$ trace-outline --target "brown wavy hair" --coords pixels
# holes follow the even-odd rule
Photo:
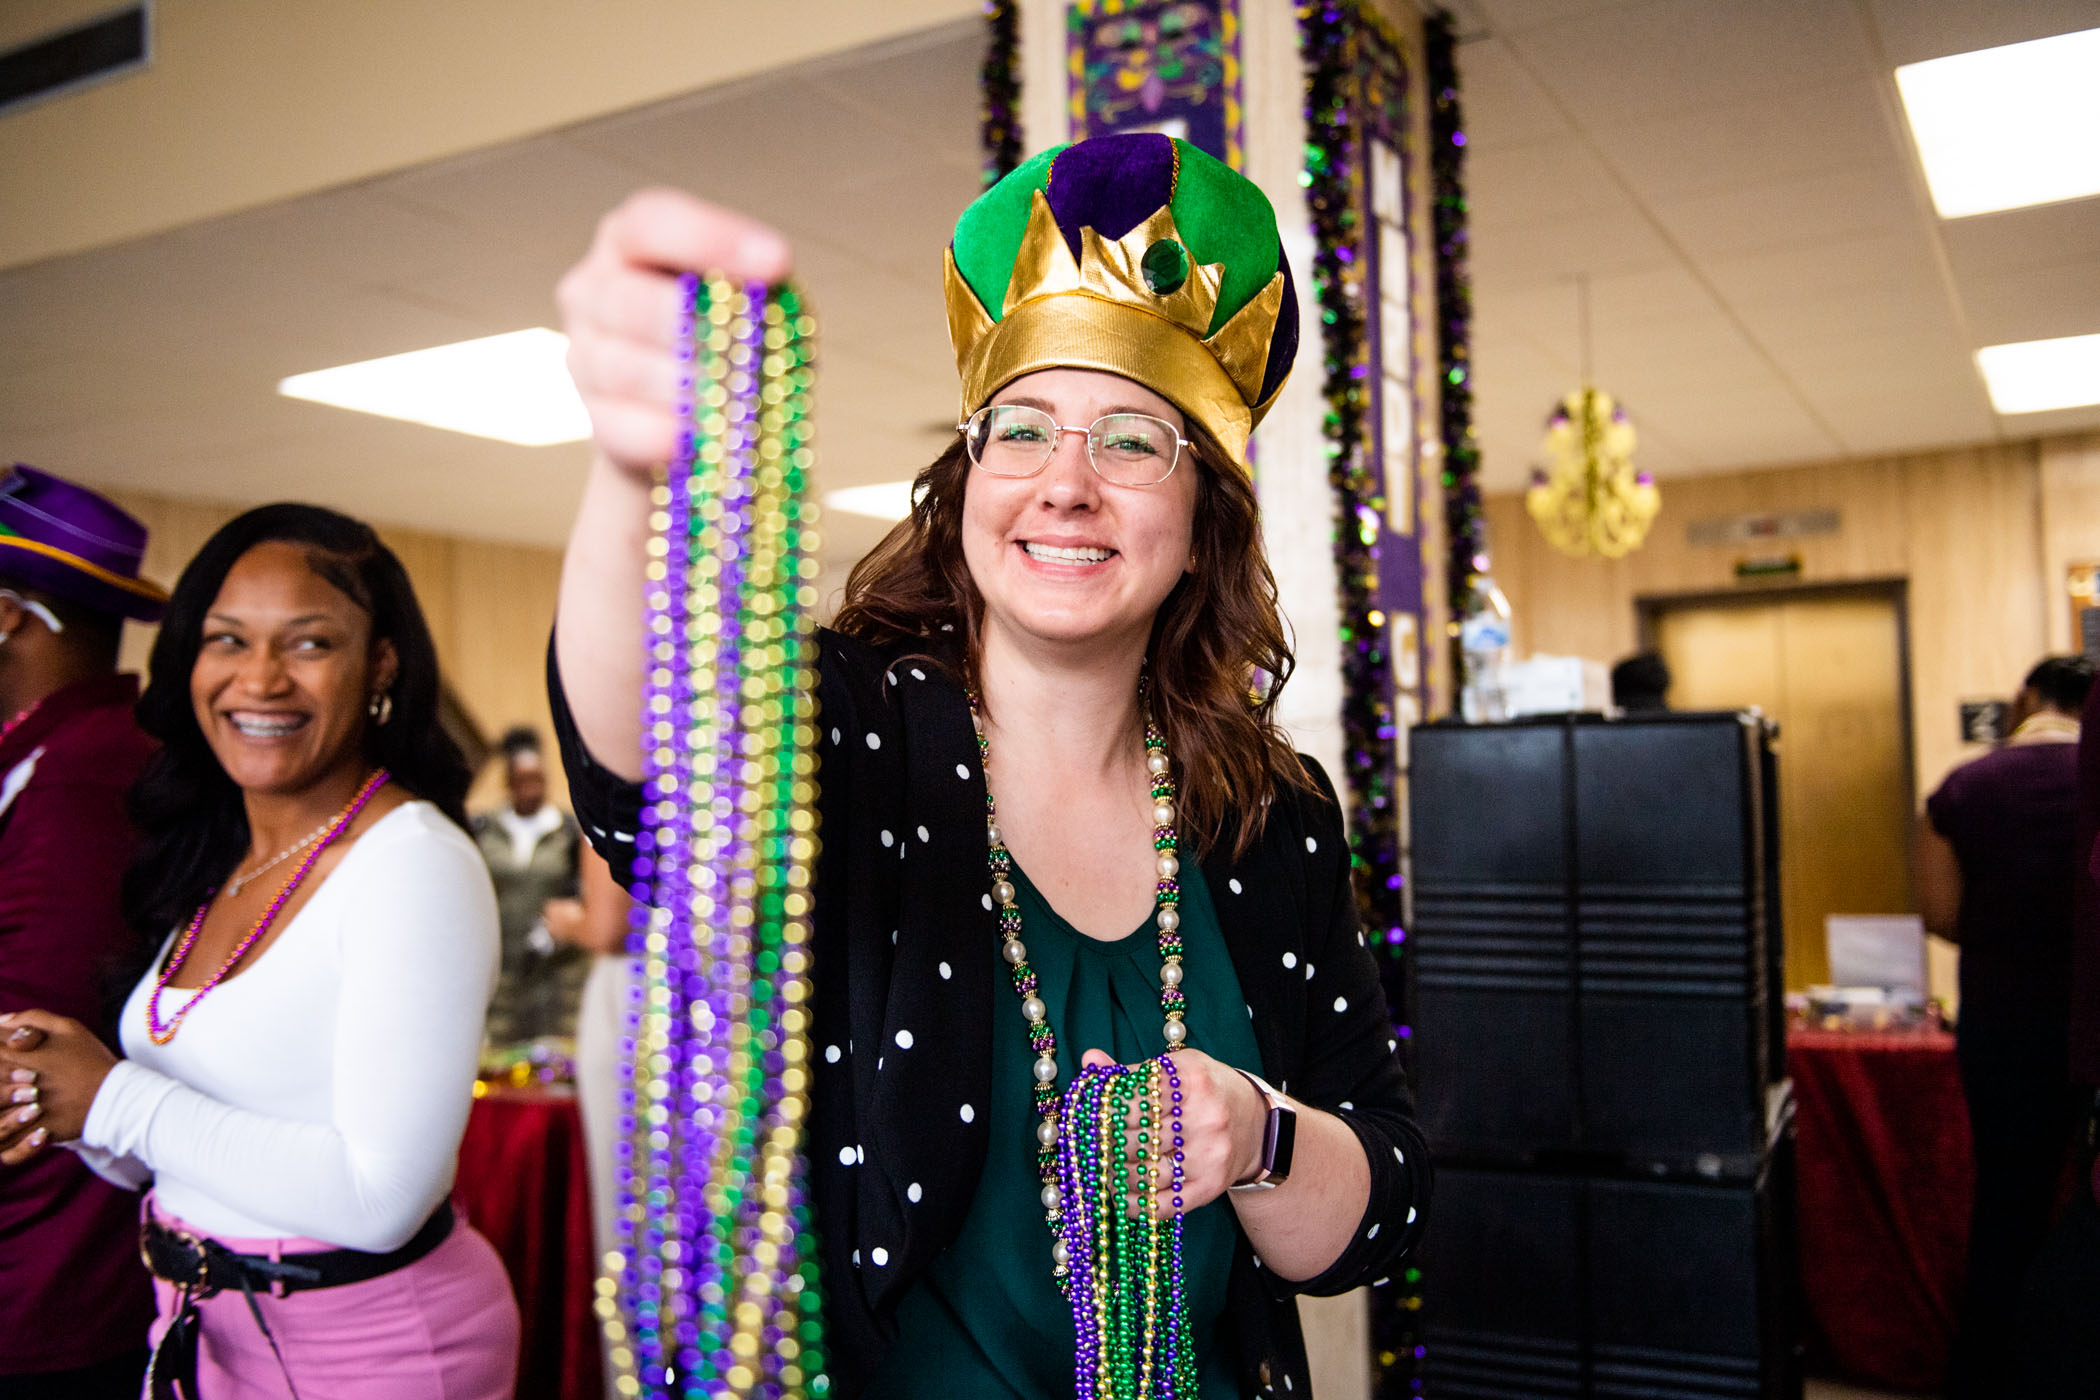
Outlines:
[[[1261,834],[1270,802],[1285,785],[1311,790],[1311,781],[1274,718],[1275,705],[1294,664],[1278,608],[1276,583],[1261,544],[1256,497],[1243,471],[1211,465],[1231,459],[1193,419],[1185,427],[1199,479],[1192,532],[1194,569],[1183,574],[1154,617],[1147,654],[1152,713],[1167,735],[1177,768],[1181,831],[1197,852],[1207,852],[1229,833],[1236,856],[1243,856]],[[921,641],[934,664],[956,670],[940,640],[944,626],[962,639],[962,682],[979,685],[984,603],[966,564],[962,542],[963,495],[972,466],[959,437],[913,480],[911,513],[851,569],[834,628],[879,646]]]

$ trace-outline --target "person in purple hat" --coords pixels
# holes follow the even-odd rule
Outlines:
[[[124,620],[157,621],[167,594],[138,576],[148,533],[136,519],[90,490],[24,465],[0,475],[0,1015],[42,1006],[92,1025],[114,1046],[112,993],[146,953],[122,916],[117,892],[136,839],[125,809],[126,793],[152,753],[152,744],[132,720],[138,681],[115,670]],[[138,1395],[153,1305],[149,1281],[137,1255],[138,1197],[102,1181],[71,1153],[46,1153],[18,1166],[0,1166],[0,1396],[10,1400],[88,1400]],[[0,1080],[0,1104],[14,1116],[37,1108],[38,1087],[28,1070]],[[28,1048],[38,1033],[21,1027],[17,1048]]]
[[[1331,783],[1280,731],[1273,707],[1293,664],[1262,542],[1247,439],[1279,393],[1298,344],[1298,303],[1269,200],[1250,181],[1183,140],[1129,133],[1051,149],[1023,164],[963,211],[944,259],[947,315],[961,389],[955,436],[914,483],[912,512],[852,571],[835,625],[818,633],[820,855],[813,880],[809,1177],[820,1255],[827,1370],[808,1390],[846,1400],[932,1395],[1048,1400],[1073,1395],[1077,1360],[1109,1354],[1074,1322],[1090,1262],[1047,1226],[1072,1211],[1107,1220],[1125,1204],[1105,1189],[1065,1199],[1042,1150],[1064,1141],[1054,1098],[1082,1069],[1169,1059],[1181,1117],[1171,1148],[1130,1133],[1131,1211],[1181,1217],[1181,1261],[1165,1290],[1189,1323],[1160,1393],[1306,1397],[1311,1383],[1295,1295],[1336,1293],[1393,1276],[1424,1229],[1431,1179],[1375,963],[1357,921],[1348,847]],[[555,718],[578,817],[616,870],[633,870],[642,807],[640,707],[651,485],[677,445],[679,269],[770,281],[787,273],[788,248],[766,229],[679,195],[653,191],[614,211],[561,289],[571,368],[592,417],[597,457],[566,557],[551,669]]]

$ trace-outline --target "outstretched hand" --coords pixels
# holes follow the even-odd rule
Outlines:
[[[718,273],[737,279],[776,282],[788,276],[793,258],[785,238],[763,224],[674,190],[650,189],[635,193],[601,220],[588,253],[561,279],[556,297],[569,341],[568,367],[591,418],[595,445],[608,461],[629,471],[646,472],[671,460],[681,427],[673,410],[680,365],[674,348],[681,297],[677,279],[683,272]]]
[[[1219,1197],[1234,1183],[1252,1177],[1259,1170],[1265,1106],[1257,1091],[1241,1072],[1195,1049],[1181,1048],[1170,1055],[1180,1080],[1183,1168],[1180,1210],[1186,1213]],[[1156,1171],[1149,1206],[1152,1214],[1164,1218],[1175,1211],[1167,1158],[1173,1147],[1169,1141]],[[1149,1156],[1137,1143],[1138,1114],[1134,1107],[1126,1120],[1125,1149],[1129,1161],[1142,1162]],[[1088,1049],[1082,1057],[1082,1067],[1115,1065],[1115,1058],[1098,1049]],[[1128,1204],[1132,1215],[1145,1214],[1146,1203],[1134,1196]]]

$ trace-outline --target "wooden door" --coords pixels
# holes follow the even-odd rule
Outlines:
[[[1654,636],[1673,673],[1672,704],[1677,709],[1731,709],[1755,705],[1780,722],[1781,894],[1786,934],[1786,981],[1790,990],[1829,980],[1823,923],[1829,914],[1895,913],[1912,910],[1909,853],[1912,807],[1907,752],[1901,618],[1893,595],[1787,597],[1769,602],[1661,607],[1655,613]]]

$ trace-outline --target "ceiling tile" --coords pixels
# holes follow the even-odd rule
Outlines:
[[[2057,337],[2100,333],[2100,255],[2082,259],[1961,280],[1961,291],[1977,346]]]
[[[1725,258],[1789,248],[1816,249],[1831,242],[1883,233],[1914,235],[1920,213],[1902,173],[1886,165],[1854,167],[1773,182],[1718,190],[1654,205],[1656,218],[1695,259]]]
[[[1938,222],[1938,230],[1957,276],[1964,277],[2015,271],[2100,256],[2100,197],[2096,197]]]
[[[1995,3],[1978,3],[1974,0],[1865,0],[1890,63],[1894,66],[2100,26],[2100,9],[2090,0],[1999,0]]]
[[[1901,153],[1873,84],[1849,77],[1790,90],[1782,101],[1763,94],[1735,103],[1709,105],[1647,121],[1603,123],[1589,133],[1605,156],[1647,199],[1668,200],[1705,192],[1763,185],[1846,167],[1888,162]]]
[[[1473,272],[1481,285],[1517,286],[1556,283],[1582,272],[1593,276],[1653,270],[1673,265],[1673,254],[1648,221],[1629,205],[1617,209],[1550,222],[1499,226],[1481,230],[1469,244]]]
[[[1627,209],[1627,200],[1589,144],[1571,134],[1519,143],[1510,143],[1469,154],[1467,164],[1472,228],[1476,232]]]
[[[1491,39],[1462,45],[1457,54],[1468,155],[1568,134],[1570,127],[1553,102],[1502,41]]]
[[[1878,68],[1857,15],[1850,6],[1810,0],[1651,0],[1539,26],[1507,40],[1584,129],[1753,101],[1771,101],[1839,79],[1874,76]]]

